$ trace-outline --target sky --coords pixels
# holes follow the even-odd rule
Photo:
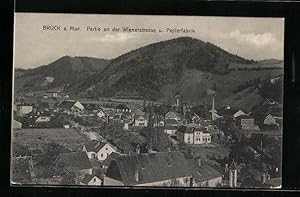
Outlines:
[[[234,54],[250,59],[258,60],[275,58],[283,60],[284,42],[284,18],[257,18],[235,17],[214,17],[192,16],[161,16],[139,15],[113,15],[79,14],[55,14],[33,13],[15,13],[15,22],[14,65],[17,68],[34,68],[39,66],[48,64],[66,55],[73,56],[84,56],[100,58],[111,59],[130,51],[152,43],[184,36],[194,37],[203,41],[210,42]],[[150,32],[146,32],[127,33],[122,31],[122,27],[137,28],[148,28],[157,29],[156,33]],[[171,33],[166,31],[167,28],[171,29],[178,28],[194,29],[195,33]],[[62,30],[58,31],[42,30],[44,26],[60,26]],[[95,27],[102,29],[99,31],[87,31],[88,27]],[[80,28],[80,31],[69,31],[71,26]],[[112,32],[113,27],[121,28],[119,32]],[[106,26],[111,31],[103,31]],[[67,27],[67,31],[63,31],[63,27]],[[158,28],[164,31],[159,33]]]

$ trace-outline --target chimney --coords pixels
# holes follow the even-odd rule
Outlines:
[[[262,175],[262,184],[264,184],[266,182],[267,178],[266,174],[264,172]]]
[[[201,157],[197,158],[197,163],[200,168],[201,166],[201,158],[199,158]]]
[[[135,172],[135,178],[136,182],[139,182],[139,173],[137,169]]]
[[[101,186],[104,186],[105,182],[104,184],[105,177],[103,176],[101,179]]]
[[[171,152],[171,147],[169,145],[168,150],[168,152]]]
[[[139,154],[140,154],[140,148],[139,143],[136,148],[136,153]]]
[[[228,164],[226,162],[225,167],[225,173],[229,172],[228,171]]]

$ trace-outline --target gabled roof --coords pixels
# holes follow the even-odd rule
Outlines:
[[[112,160],[116,160],[117,158],[121,156],[121,155],[115,152],[112,152],[103,162],[102,164],[106,166],[109,166]]]
[[[171,111],[169,112],[165,115],[166,120],[167,119],[178,118],[180,118],[180,115],[178,113]]]
[[[77,101],[73,101],[63,100],[62,102],[58,104],[58,107],[68,109],[72,108],[72,107],[76,102]]]
[[[131,109],[129,107],[123,104],[120,104],[116,106],[116,109]]]
[[[98,110],[102,108],[98,105],[94,103],[82,103],[82,104],[86,110]]]
[[[237,165],[234,160],[233,160],[230,166],[229,167],[230,170],[237,170],[238,169]]]
[[[85,148],[87,152],[94,152],[96,153],[100,151],[107,143],[103,142],[95,141],[90,141],[92,142],[88,142],[84,144]]]
[[[106,175],[111,178],[118,180],[124,183],[124,185],[134,185],[159,181],[168,180],[174,178],[185,177],[189,175],[188,168],[186,161],[182,152],[159,152],[157,153],[148,153],[132,155],[120,156],[116,160],[112,161],[107,171]],[[136,181],[135,176],[136,172],[138,172],[138,181]],[[119,173],[119,176],[114,176]]]
[[[139,119],[140,118],[147,119],[145,114],[143,115],[134,115],[134,119]]]
[[[90,169],[92,168],[92,166],[89,159],[88,158],[86,153],[84,152],[72,152],[68,153],[60,153],[55,162],[55,166],[59,168],[75,170],[79,170]]]
[[[188,160],[187,160],[189,167],[189,171],[190,171],[192,175],[194,180],[197,182],[202,182],[224,176],[222,174],[214,168],[206,163],[202,161],[200,167],[199,165],[195,159],[190,159]]]
[[[83,179],[81,181],[82,183],[87,184],[95,177],[98,177],[96,178],[101,179],[96,175],[85,174]]]
[[[177,132],[180,133],[194,133],[194,129],[196,129],[192,127],[182,126],[178,128]]]
[[[260,131],[260,129],[258,125],[243,125],[242,128],[244,130]]]

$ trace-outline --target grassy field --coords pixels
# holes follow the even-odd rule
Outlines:
[[[77,149],[82,149],[82,145],[87,141],[87,138],[83,135],[82,135],[77,131],[73,129],[68,129],[57,128],[53,129],[24,129],[12,131],[14,135],[13,142],[19,144],[26,146],[31,150],[39,149],[39,150],[43,151],[45,146],[49,143],[52,142],[59,144],[72,151],[79,150]]]

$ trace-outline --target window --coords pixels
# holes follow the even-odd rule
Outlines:
[[[96,182],[96,178],[94,178],[94,182]]]
[[[103,157],[103,154],[101,154],[101,157]]]
[[[107,146],[106,149],[107,150],[108,150]]]

